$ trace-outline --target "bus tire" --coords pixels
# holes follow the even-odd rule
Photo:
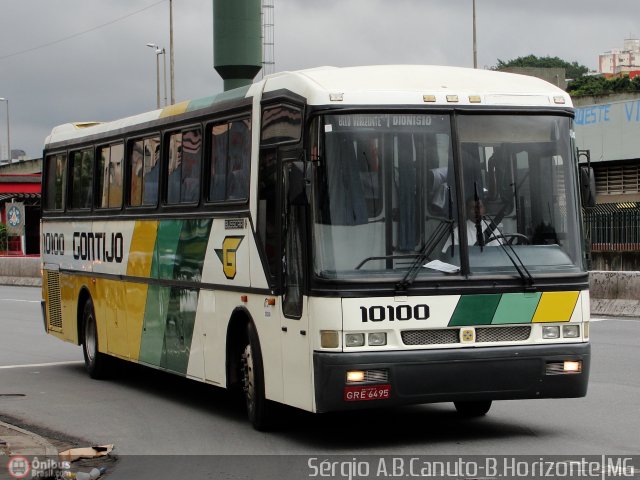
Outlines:
[[[490,410],[492,403],[491,399],[486,401],[462,401],[454,402],[454,405],[458,413],[463,416],[468,418],[479,417],[484,416]]]
[[[260,346],[256,329],[252,322],[247,323],[247,338],[245,346],[242,352],[241,364],[242,366],[242,384],[247,410],[248,418],[256,430],[265,431],[271,427],[272,423],[272,408],[271,403],[266,398],[265,393],[264,372]]]
[[[83,320],[83,326],[82,331],[83,335],[82,342],[85,367],[91,378],[98,379],[104,379],[107,375],[107,366],[108,360],[107,356],[99,352],[99,344],[97,326],[92,299],[88,298],[84,305],[82,318]]]

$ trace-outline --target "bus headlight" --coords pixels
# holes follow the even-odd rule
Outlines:
[[[580,336],[580,329],[579,325],[566,325],[562,326],[562,336],[565,338],[579,338]]]
[[[558,339],[560,336],[560,327],[558,326],[543,326],[542,329],[542,338],[545,339]]]
[[[364,333],[350,333],[345,335],[345,347],[357,347],[364,346],[365,342],[365,337]]]
[[[383,346],[387,344],[387,336],[385,332],[374,332],[368,334],[368,345],[371,346]]]

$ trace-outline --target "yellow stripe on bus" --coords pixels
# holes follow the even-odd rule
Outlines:
[[[150,275],[157,234],[158,225],[158,221],[136,221],[132,238],[127,268],[127,275],[148,278]]]
[[[138,361],[142,336],[146,303],[147,303],[148,284],[139,284],[129,282],[126,286],[127,308],[127,333],[130,359],[134,361]]]
[[[544,292],[538,305],[532,321],[534,323],[567,322],[570,320],[579,296],[579,291],[571,291],[569,292]]]
[[[171,116],[181,114],[186,112],[190,102],[188,101],[184,101],[179,103],[172,105],[163,108],[160,114],[160,118],[168,117]]]

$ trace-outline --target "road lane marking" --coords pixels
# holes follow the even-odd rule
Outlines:
[[[29,368],[36,368],[54,366],[70,365],[83,364],[85,361],[66,361],[62,362],[54,362],[46,363],[32,364],[10,365],[0,366],[0,370],[5,369]]]
[[[14,299],[6,299],[2,298],[4,299],[0,299],[0,301],[20,302],[27,303],[40,303],[40,301],[38,300],[32,300]]]
[[[592,322],[614,321],[623,322],[640,322],[640,319],[636,318],[630,318],[608,317],[603,317],[605,318],[597,317],[593,317],[589,320]]]

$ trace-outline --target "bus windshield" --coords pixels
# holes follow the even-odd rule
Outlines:
[[[584,272],[578,202],[573,172],[575,166],[571,148],[572,121],[569,117],[538,114],[455,114],[431,114],[367,113],[323,115],[312,123],[311,148],[314,174],[313,217],[313,254],[315,274],[321,278],[360,281],[365,277],[390,281],[402,279],[420,261],[417,279],[465,274],[492,275],[530,275]],[[468,264],[461,265],[461,247],[468,253]]]

